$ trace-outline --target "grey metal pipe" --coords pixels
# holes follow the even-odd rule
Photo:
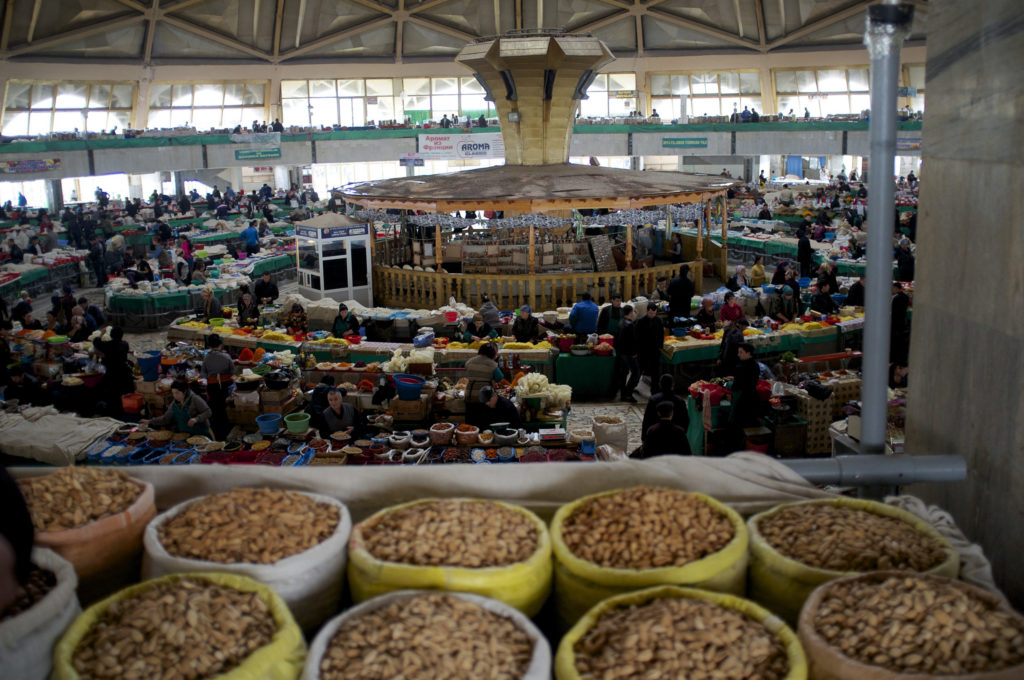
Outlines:
[[[891,322],[890,313],[894,195],[892,176],[896,144],[896,102],[900,48],[909,28],[914,7],[904,4],[881,4],[868,7],[867,29],[864,38],[871,60],[871,88],[869,206],[866,273],[862,407],[863,425],[860,452],[864,454],[884,454],[886,433],[888,366]]]
[[[812,483],[851,486],[879,485],[894,486],[927,482],[953,482],[966,480],[967,464],[961,455],[912,456],[908,455],[850,455],[816,459],[792,459],[780,461]]]

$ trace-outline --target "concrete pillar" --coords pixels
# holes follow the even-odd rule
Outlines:
[[[174,189],[173,189],[175,197],[183,196],[186,193],[184,185],[185,175],[182,171],[176,171],[171,173]]]
[[[62,184],[60,179],[47,180],[47,195],[48,209],[51,214],[57,214],[63,211],[64,205]]]
[[[1018,562],[1024,551],[1024,374],[1024,267],[1024,239],[1020,238],[1021,215],[1024,211],[1024,167],[1018,143],[1024,132],[1018,106],[1024,97],[1024,82],[1015,66],[1024,63],[1024,28],[1019,20],[1019,0],[978,0],[969,4],[953,0],[934,0],[928,10],[927,117],[922,144],[924,176],[921,193],[911,349],[906,448],[910,454],[953,453],[965,456],[969,470],[966,482],[912,487],[912,491],[950,511],[968,538],[981,544],[992,563],[995,580],[1018,609],[1024,608],[1024,571]]]
[[[274,166],[274,176],[275,188],[284,189],[286,190],[290,188],[290,177],[289,166]]]

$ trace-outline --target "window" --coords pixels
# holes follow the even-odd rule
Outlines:
[[[744,107],[763,113],[761,97],[760,76],[758,72],[730,72],[678,74],[659,74],[650,76],[652,107],[658,110],[661,119],[674,119],[682,116],[680,96],[687,96],[687,116],[730,116],[734,111],[741,112]]]
[[[860,67],[792,70],[778,70],[774,72],[779,113],[786,114],[792,109],[796,116],[801,117],[805,108],[811,116],[818,117],[858,114],[870,108],[870,73],[868,67]],[[903,70],[901,85],[911,87],[918,73],[915,66],[906,66]],[[918,88],[919,104],[916,98],[901,99],[901,105],[909,104],[913,109],[923,109],[923,96]],[[923,65],[920,70],[923,77]]]
[[[7,136],[20,135],[44,135],[56,132],[90,131],[97,132],[114,128],[124,129],[130,124],[134,89],[132,85],[119,83],[53,82],[14,82],[9,83],[4,105],[2,134]]]
[[[394,87],[392,79],[340,79],[336,80],[281,81],[282,122],[284,126],[312,127],[361,127],[370,122],[396,119],[393,92]]]
[[[901,85],[914,89],[916,93],[909,97],[900,101],[915,111],[923,111],[925,107],[925,66],[922,64],[904,66],[902,70],[902,78]]]
[[[480,116],[492,117],[496,114],[493,103],[485,100],[486,93],[481,85],[472,77],[442,77],[438,78],[406,78],[402,80],[404,116],[416,124],[428,120],[438,121],[445,115],[452,116],[476,118]]]
[[[636,90],[636,80],[635,73],[610,73],[597,75],[585,94],[586,98],[580,104],[580,112],[582,117],[625,117],[639,108],[638,99],[634,96],[630,96],[631,90],[634,94]]]
[[[266,85],[262,83],[194,83],[176,84],[156,83],[151,86],[149,95],[150,105],[147,128],[161,128],[191,126],[200,131],[215,129],[231,129],[238,125],[249,127],[253,120],[264,121],[267,115],[264,105]]]

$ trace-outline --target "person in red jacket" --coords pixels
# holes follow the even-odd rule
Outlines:
[[[735,299],[735,295],[731,292],[725,294],[724,300],[724,304],[719,313],[719,318],[723,323],[727,321],[733,322],[745,317],[744,313],[742,309]]]

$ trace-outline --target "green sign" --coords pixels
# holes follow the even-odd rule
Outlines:
[[[251,149],[235,150],[234,154],[236,160],[259,160],[281,158],[281,149],[279,148],[257,149]]]
[[[693,137],[695,138],[662,138],[662,148],[707,148],[709,140],[705,137],[701,138]]]

